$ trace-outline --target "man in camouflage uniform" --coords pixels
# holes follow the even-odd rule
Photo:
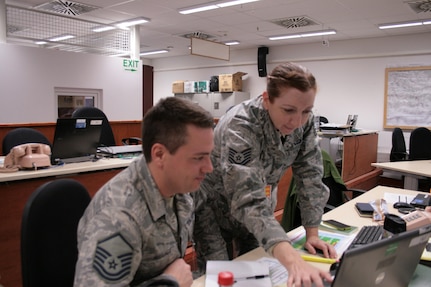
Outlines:
[[[213,171],[210,156],[213,145],[213,119],[210,114],[192,102],[174,97],[170,97],[162,100],[147,113],[143,120],[143,156],[132,162],[130,166],[105,184],[96,194],[89,205],[79,224],[78,231],[78,240],[79,256],[76,269],[74,286],[191,286],[193,279],[190,266],[183,259],[187,245],[191,240],[193,225],[193,201],[189,193],[197,190],[206,173]]]
[[[316,85],[313,75],[304,68],[291,63],[277,66],[267,80],[267,90],[260,96],[233,107],[218,122],[214,132],[215,147],[211,155],[214,171],[206,177],[199,191],[194,193],[196,208],[196,220],[194,234],[199,264],[203,270],[206,260],[222,260],[234,257],[231,241],[238,248],[240,255],[261,245],[266,251],[273,255],[285,266],[289,273],[288,287],[295,283],[299,285],[316,281],[316,286],[321,286],[321,277],[331,281],[329,274],[319,271],[303,261],[296,250],[290,245],[284,230],[273,215],[276,204],[278,182],[290,165],[297,185],[302,222],[306,229],[307,239],[305,246],[311,254],[315,254],[317,249],[321,250],[325,257],[337,257],[333,247],[318,238],[318,227],[330,192],[322,182],[323,168],[321,154],[311,112],[314,104]]]

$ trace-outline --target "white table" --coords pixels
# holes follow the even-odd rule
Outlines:
[[[324,214],[323,219],[338,219],[342,222],[351,225],[361,227],[365,225],[374,225],[374,224],[371,218],[360,217],[354,209],[354,204],[357,202],[367,202],[384,197],[385,193],[399,195],[416,195],[418,192],[410,190],[396,188],[384,186],[377,186],[358,197]],[[422,285],[423,281],[431,282],[431,274],[428,269],[429,268],[419,264],[416,273],[416,274],[409,286],[429,286],[427,285]],[[235,259],[236,260],[256,260],[263,257],[269,256],[263,249],[259,247]],[[329,272],[330,264],[323,263],[309,262],[309,263],[317,268],[327,271]],[[194,280],[192,287],[205,287],[205,276],[203,276]],[[392,207],[392,204],[388,204],[388,212],[402,216],[403,215]],[[299,227],[291,231],[287,234],[297,232],[298,228],[303,228]]]
[[[417,160],[415,161],[404,161],[392,162],[376,163],[372,163],[372,166],[383,169],[384,170],[393,172],[397,172],[404,175],[404,189],[418,190],[418,179],[426,177],[431,177],[431,160]]]

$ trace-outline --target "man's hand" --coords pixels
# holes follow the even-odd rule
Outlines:
[[[190,265],[186,263],[183,259],[177,259],[172,263],[165,269],[164,274],[166,274],[174,277],[177,281],[180,287],[187,287],[191,286],[193,282],[193,278]]]

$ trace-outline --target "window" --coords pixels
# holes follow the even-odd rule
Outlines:
[[[78,108],[87,106],[92,107],[96,107],[102,109],[102,90],[96,89],[67,88],[55,88],[55,95],[57,102],[57,112],[58,118],[70,118],[73,112]]]

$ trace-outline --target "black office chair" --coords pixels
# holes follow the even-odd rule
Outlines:
[[[115,146],[116,144],[114,134],[108,119],[105,113],[101,110],[95,107],[83,107],[76,109],[72,114],[72,118],[76,118],[83,117],[87,118],[90,117],[96,117],[103,118],[104,120],[102,124],[102,130],[99,143],[99,146]]]
[[[85,187],[77,181],[70,179],[58,179],[42,185],[33,192],[25,205],[22,219],[21,232],[21,262],[23,287],[52,286],[61,287],[73,286],[75,267],[78,256],[77,241],[77,228],[79,221],[90,201],[90,197]]]
[[[51,143],[44,134],[39,131],[35,129],[31,128],[21,127],[23,128],[17,128],[12,130],[7,133],[3,139],[2,144],[2,151],[3,155],[7,155],[13,147],[23,144],[28,143],[41,143],[49,145],[51,148]]]
[[[322,154],[324,171],[322,179],[323,183],[330,189],[330,195],[323,212],[329,211],[358,196],[364,193],[366,191],[359,189],[350,189],[346,187],[338,170],[327,152],[321,149]],[[282,226],[285,230],[287,232],[301,225],[302,225],[300,211],[298,203],[298,195],[296,189],[295,179],[292,177],[290,184],[288,193],[284,207],[281,223]]]
[[[409,160],[427,160],[431,159],[431,132],[428,128],[422,127],[418,127],[412,131],[410,136],[409,153]]]
[[[319,119],[321,124],[324,123],[329,123],[329,121],[326,117],[322,116],[320,116]]]
[[[408,159],[408,154],[406,148],[405,140],[402,129],[398,127],[395,127],[392,133],[392,146],[390,154],[390,161],[392,162],[399,161],[403,161]]]

